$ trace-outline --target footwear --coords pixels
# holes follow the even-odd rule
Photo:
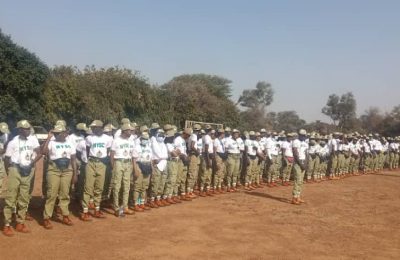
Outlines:
[[[249,191],[253,190],[248,186],[246,185],[244,188],[244,190]]]
[[[82,213],[80,217],[81,220],[86,222],[91,221],[92,221],[92,220],[89,214],[87,213]]]
[[[154,202],[156,201],[150,201],[148,205],[150,208],[158,208],[159,206]]]
[[[62,222],[64,225],[71,226],[73,225],[73,223],[69,217],[70,216],[63,216],[63,218]]]
[[[14,233],[10,226],[4,226],[3,231],[2,231],[4,235],[10,237],[14,235]]]
[[[300,203],[298,199],[299,198],[293,198],[291,202],[291,204],[298,205],[300,205]]]
[[[44,228],[49,230],[53,228],[53,227],[49,219],[45,219],[44,218],[43,223]]]
[[[210,197],[214,196],[212,192],[211,191],[207,191],[206,194],[206,196],[210,196]]]
[[[25,224],[17,223],[16,228],[15,228],[17,232],[26,233],[30,233],[30,231]]]
[[[148,206],[144,204],[141,204],[140,207],[141,208],[145,210],[149,210],[152,209]]]
[[[165,206],[162,202],[161,200],[155,200],[155,204],[159,207],[161,207]]]
[[[172,198],[168,198],[167,197],[166,202],[170,204],[169,205],[177,204],[176,203]]]
[[[299,203],[305,203],[305,201],[300,198],[297,199]]]
[[[26,215],[25,220],[29,221],[33,221],[33,217],[31,216],[29,212],[27,212]]]
[[[135,205],[134,210],[136,212],[144,212],[144,209],[139,206],[140,205]]]
[[[271,183],[269,183],[268,182],[267,187],[271,188],[275,186]]]
[[[106,217],[100,210],[96,210],[92,216],[96,218],[103,219],[101,218],[106,218]]]
[[[203,192],[200,192],[199,196],[202,197],[206,197],[207,196],[206,192],[202,191]]]
[[[56,206],[55,210],[56,214],[61,215],[62,213],[61,208],[58,206]]]
[[[180,198],[180,200],[185,201],[191,201],[191,199],[186,195],[181,195]]]
[[[177,203],[182,203],[181,199],[180,201],[179,198],[176,196],[171,199]]]
[[[188,194],[189,198],[194,199],[195,199],[199,197],[193,193],[190,193]]]
[[[230,193],[235,192],[237,191],[233,188],[230,188],[228,192],[232,192]]]
[[[134,213],[134,211],[132,210],[127,207],[127,208],[124,209],[123,212],[125,215],[133,215]]]

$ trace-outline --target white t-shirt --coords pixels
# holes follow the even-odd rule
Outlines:
[[[196,134],[194,132],[189,138],[189,144],[188,149],[190,152],[191,148],[191,144],[193,141],[194,145],[193,144],[194,148],[195,149],[197,150],[198,148],[197,144],[198,140],[198,138]]]
[[[229,154],[240,154],[240,147],[238,142],[237,140],[239,139],[234,140],[233,138],[227,138],[224,145],[226,150]]]
[[[173,143],[175,147],[175,149],[176,149],[180,150],[181,154],[187,155],[186,141],[180,136],[179,136],[175,138]]]
[[[66,138],[66,141],[70,142],[74,147],[76,147],[80,141],[84,140],[85,139],[84,136],[81,135],[71,134]]]
[[[157,167],[160,171],[164,171],[167,165],[168,154],[168,150],[166,144],[163,142],[159,142],[155,139],[152,139],[151,144],[152,152],[152,156],[154,160],[159,160],[159,164],[158,162]]]
[[[84,163],[87,163],[88,161],[87,155],[87,151],[86,140],[82,140],[77,144],[76,148],[76,152],[78,152],[82,155],[80,155],[81,159]]]
[[[317,144],[316,144],[312,146],[310,145],[309,144],[308,153],[311,154],[318,154],[318,152],[320,148],[321,147]]]
[[[338,151],[338,140],[334,138],[330,139],[328,142],[328,146],[329,150],[333,152]]]
[[[202,137],[203,141],[203,151],[201,152],[206,152],[205,149],[206,145],[208,145],[208,153],[211,154],[214,152],[214,146],[212,138],[208,135],[207,134]]]
[[[214,141],[214,148],[217,153],[225,153],[225,147],[223,142],[224,141],[218,138],[215,138]]]
[[[67,158],[70,159],[71,155],[75,155],[76,151],[75,146],[68,141],[63,142],[51,141],[50,141],[48,145],[49,155],[50,160],[54,160],[63,158]]]
[[[10,157],[12,163],[19,164],[23,166],[27,166],[30,165],[35,158],[37,154],[33,151],[37,148],[41,146],[40,145],[37,138],[33,136],[28,136],[26,140],[20,139],[19,135],[15,137],[8,143],[8,145],[6,151],[5,156]]]
[[[321,145],[320,148],[318,152],[319,156],[325,157],[329,155],[329,148],[326,144],[325,146],[322,147]]]
[[[299,158],[299,160],[305,160],[306,158],[306,152],[308,148],[308,144],[304,141],[300,141],[299,139],[295,139],[292,144],[293,149],[297,149]]]
[[[239,146],[240,151],[244,151],[245,149],[245,145],[243,139],[240,137],[238,137],[237,140],[237,142]]]
[[[150,142],[149,142],[145,145],[143,145],[140,143],[136,145],[136,151],[138,155],[137,160],[139,162],[144,162],[149,163],[153,159],[152,156],[152,150]]]
[[[288,141],[285,141],[281,143],[282,147],[280,148],[284,149],[284,156],[287,157],[293,157],[292,144],[292,143]]]
[[[114,139],[112,143],[111,150],[115,152],[114,157],[114,158],[119,159],[130,159],[134,157],[137,157],[137,154],[135,150],[135,143],[131,140],[129,138],[125,139],[120,137],[118,137]]]
[[[277,156],[278,154],[277,144],[275,140],[276,139],[271,138],[267,138],[265,144],[265,148],[267,155],[271,160],[272,158],[272,156]]]
[[[104,134],[100,135],[102,136],[93,135],[87,136],[86,139],[86,145],[91,148],[90,149],[89,156],[91,157],[104,158],[108,156],[107,151],[111,147],[112,143],[112,139],[108,136]]]
[[[246,139],[245,141],[245,145],[247,148],[247,154],[253,156],[258,155],[256,154],[262,152],[259,145],[259,142],[255,140]]]

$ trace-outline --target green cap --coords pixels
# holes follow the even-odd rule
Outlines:
[[[103,122],[99,120],[94,120],[90,125],[90,127],[103,127]]]
[[[76,125],[76,129],[79,130],[86,131],[87,129],[87,127],[85,123],[79,123]]]
[[[64,132],[66,131],[66,127],[65,126],[60,124],[57,124],[53,127],[55,128],[51,131],[54,133],[59,133]]]
[[[6,134],[10,133],[9,128],[7,123],[3,122],[1,122],[0,125],[0,132],[1,132],[5,134]]]
[[[31,124],[26,120],[20,120],[22,121],[18,121],[17,126],[17,128],[22,128],[26,129],[31,128]]]

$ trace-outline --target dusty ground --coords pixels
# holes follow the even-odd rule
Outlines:
[[[243,192],[199,199],[174,206],[157,209],[124,218],[116,218],[109,214],[107,219],[84,223],[73,217],[75,225],[71,228],[54,222],[54,229],[49,231],[38,224],[41,214],[37,197],[34,206],[35,221],[27,223],[32,230],[31,234],[16,234],[11,239],[0,235],[0,259],[88,259],[92,256],[96,259],[281,259],[400,259],[400,172],[385,172],[384,174],[353,177],[342,180],[305,185],[304,194],[307,203],[301,206],[295,206],[288,203],[292,187],[264,188],[249,193]],[[35,187],[35,195],[40,192],[40,177],[38,174]]]

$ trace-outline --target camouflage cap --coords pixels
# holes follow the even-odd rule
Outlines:
[[[230,127],[226,127],[225,130],[225,132],[231,132],[231,128]]]
[[[155,129],[160,128],[160,126],[157,122],[153,122],[151,125],[151,129]]]
[[[140,128],[140,132],[145,132],[149,131],[149,127],[148,129],[147,125],[142,125]]]
[[[128,123],[131,123],[129,118],[122,118],[121,121],[121,125]]]
[[[238,133],[241,132],[237,129],[234,129],[233,128],[232,133]]]
[[[201,125],[199,124],[194,124],[193,129],[196,130],[200,130],[201,129]]]
[[[103,127],[103,122],[99,120],[94,120],[90,125],[90,127]]]
[[[103,129],[104,132],[111,132],[112,130],[111,126],[109,125],[105,125]]]
[[[62,125],[66,127],[66,121],[64,120],[57,120],[56,123],[56,125]]]
[[[167,137],[171,137],[175,135],[175,131],[171,129],[169,131],[168,129],[165,133],[166,138]]]
[[[0,132],[5,133],[3,134],[8,134],[10,133],[9,128],[7,123],[3,122],[1,122],[0,125]]]
[[[126,123],[121,126],[121,131],[130,130],[132,130],[133,129],[130,123]]]
[[[169,124],[165,124],[163,128],[164,128],[164,131],[168,131],[174,129],[171,127],[173,126]]]
[[[79,130],[86,131],[87,130],[87,126],[86,123],[79,123],[76,125],[76,129]]]
[[[26,129],[31,128],[31,124],[26,120],[21,120],[17,122],[17,128],[22,128]]]
[[[260,133],[266,133],[267,132],[266,129],[262,128],[260,131]]]
[[[257,137],[261,136],[261,133],[259,132],[255,132],[255,136]]]
[[[184,128],[186,129],[182,132],[188,135],[191,135],[193,133],[193,129],[191,128]]]
[[[305,129],[300,129],[298,134],[301,135],[306,135],[307,133]]]
[[[216,131],[219,133],[224,133],[226,131],[222,128],[220,128]]]
[[[144,132],[141,134],[141,138],[144,139],[149,139],[149,133],[148,132]]]
[[[54,133],[59,133],[64,132],[66,131],[66,127],[64,125],[58,124],[57,126],[57,124],[53,127],[55,128],[51,131]]]
[[[247,134],[249,134],[249,136],[255,136],[257,134],[253,131],[251,131]]]
[[[210,124],[206,124],[205,126],[205,130],[212,129],[211,125]]]

